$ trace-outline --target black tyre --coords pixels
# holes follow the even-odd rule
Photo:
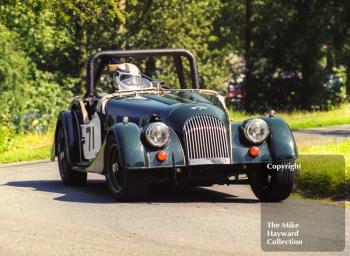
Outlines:
[[[145,199],[147,197],[148,189],[148,182],[147,175],[141,171],[127,171],[121,167],[120,162],[118,148],[117,144],[113,136],[109,136],[107,143],[106,154],[106,179],[111,193],[116,199],[120,200],[137,201]]]
[[[57,141],[56,139],[57,147],[57,151],[58,163],[59,171],[61,178],[62,182],[64,185],[73,186],[77,186],[86,184],[87,178],[87,173],[80,172],[72,170],[67,161],[67,155],[66,142],[64,132],[62,128],[60,127],[57,134]]]
[[[292,191],[294,183],[295,177],[295,170],[290,170],[290,168],[286,168],[283,170],[275,171],[277,170],[269,170],[266,165],[261,165],[251,169],[247,172],[249,180],[250,185],[255,195],[260,201],[267,202],[279,202],[284,200],[288,198]],[[286,163],[280,163],[286,166],[294,163],[294,161]]]

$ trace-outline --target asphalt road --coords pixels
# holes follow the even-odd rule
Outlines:
[[[293,131],[293,134],[297,143],[300,144],[306,144],[310,143],[311,144],[318,143],[323,142],[321,143],[334,142],[340,142],[346,140],[350,140],[350,124],[347,124],[343,125],[339,125],[326,127],[314,128],[305,129],[301,130],[297,130]]]
[[[299,255],[293,252],[279,253],[272,253],[261,251],[261,224],[268,219],[274,220],[277,216],[300,216],[305,223],[309,223],[311,227],[302,227],[301,232],[320,248],[325,244],[331,250],[333,245],[341,245],[343,228],[347,227],[346,234],[345,251],[333,255],[349,255],[350,249],[349,225],[350,217],[350,209],[344,210],[329,204],[292,200],[277,204],[262,204],[257,201],[247,186],[215,186],[208,189],[201,188],[178,191],[166,189],[152,191],[148,201],[137,203],[120,203],[111,198],[102,176],[90,175],[87,186],[76,188],[64,187],[60,182],[56,163],[44,162],[30,165],[0,166],[0,255],[124,255],[274,255]],[[330,255],[330,253],[309,252],[305,255]],[[346,226],[344,222],[344,212],[346,216]]]

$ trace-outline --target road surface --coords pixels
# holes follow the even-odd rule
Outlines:
[[[321,143],[334,142],[340,142],[346,140],[350,140],[350,124],[345,124],[347,125],[339,125],[326,127],[314,128],[305,129],[301,130],[297,130],[293,131],[293,134],[296,140],[297,144],[311,144],[318,143],[323,142]]]
[[[345,228],[344,215],[334,215],[334,211],[342,209],[329,204],[292,200],[279,204],[262,204],[257,201],[247,186],[215,186],[208,189],[200,188],[186,190],[182,192],[169,190],[157,190],[152,192],[147,202],[133,203],[120,203],[111,198],[102,176],[90,175],[87,186],[77,188],[65,187],[59,181],[57,163],[41,162],[34,164],[23,164],[0,167],[0,255],[37,255],[179,255],[298,255],[292,252],[276,253],[263,252],[261,248],[261,223],[264,212],[270,214],[266,217],[274,219],[273,215],[284,216],[300,216],[313,227],[301,230],[321,248],[323,244],[331,247],[340,242],[339,231]],[[345,247],[346,252],[334,253],[334,255],[348,255],[350,246],[349,231],[347,229]],[[345,213],[347,221],[345,226],[349,227],[350,213],[346,208]],[[305,255],[331,255],[314,252],[310,252]],[[329,228],[323,227],[324,223],[330,224]]]

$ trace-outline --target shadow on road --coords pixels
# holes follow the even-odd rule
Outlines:
[[[59,196],[54,198],[54,200],[71,202],[92,203],[114,203],[115,201],[110,195],[107,187],[104,181],[89,181],[86,186],[76,187],[71,187],[65,186],[58,180],[29,180],[27,181],[23,181],[9,182],[3,185],[7,186],[33,188],[38,191],[45,192],[63,194]]]
[[[350,137],[350,132],[347,130],[342,130],[338,129],[334,130],[330,130],[314,129],[316,130],[310,129],[311,130],[305,129],[307,130],[297,130],[293,132],[296,133],[303,134],[316,135],[320,135],[333,136],[346,137]]]
[[[54,198],[54,200],[69,202],[90,203],[99,203],[103,204],[108,203],[114,203],[119,202],[112,198],[108,190],[107,184],[101,180],[89,180],[85,186],[77,187],[70,187],[64,186],[59,180],[33,180],[31,181],[23,181],[9,182],[3,185],[7,186],[33,188],[38,191],[45,192],[63,194],[63,195]],[[237,196],[230,194],[210,189],[199,187],[177,189],[166,187],[151,187],[148,198],[143,202],[137,202],[140,203],[181,203],[204,202],[235,203],[250,203],[250,204],[259,202],[258,200],[252,199],[237,198]]]

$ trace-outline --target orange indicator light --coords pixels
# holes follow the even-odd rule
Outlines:
[[[253,146],[251,147],[250,147],[249,151],[249,155],[252,157],[256,157],[260,154],[260,150],[257,146]]]
[[[168,155],[166,151],[159,151],[156,155],[157,160],[161,162],[162,162],[166,160]]]

